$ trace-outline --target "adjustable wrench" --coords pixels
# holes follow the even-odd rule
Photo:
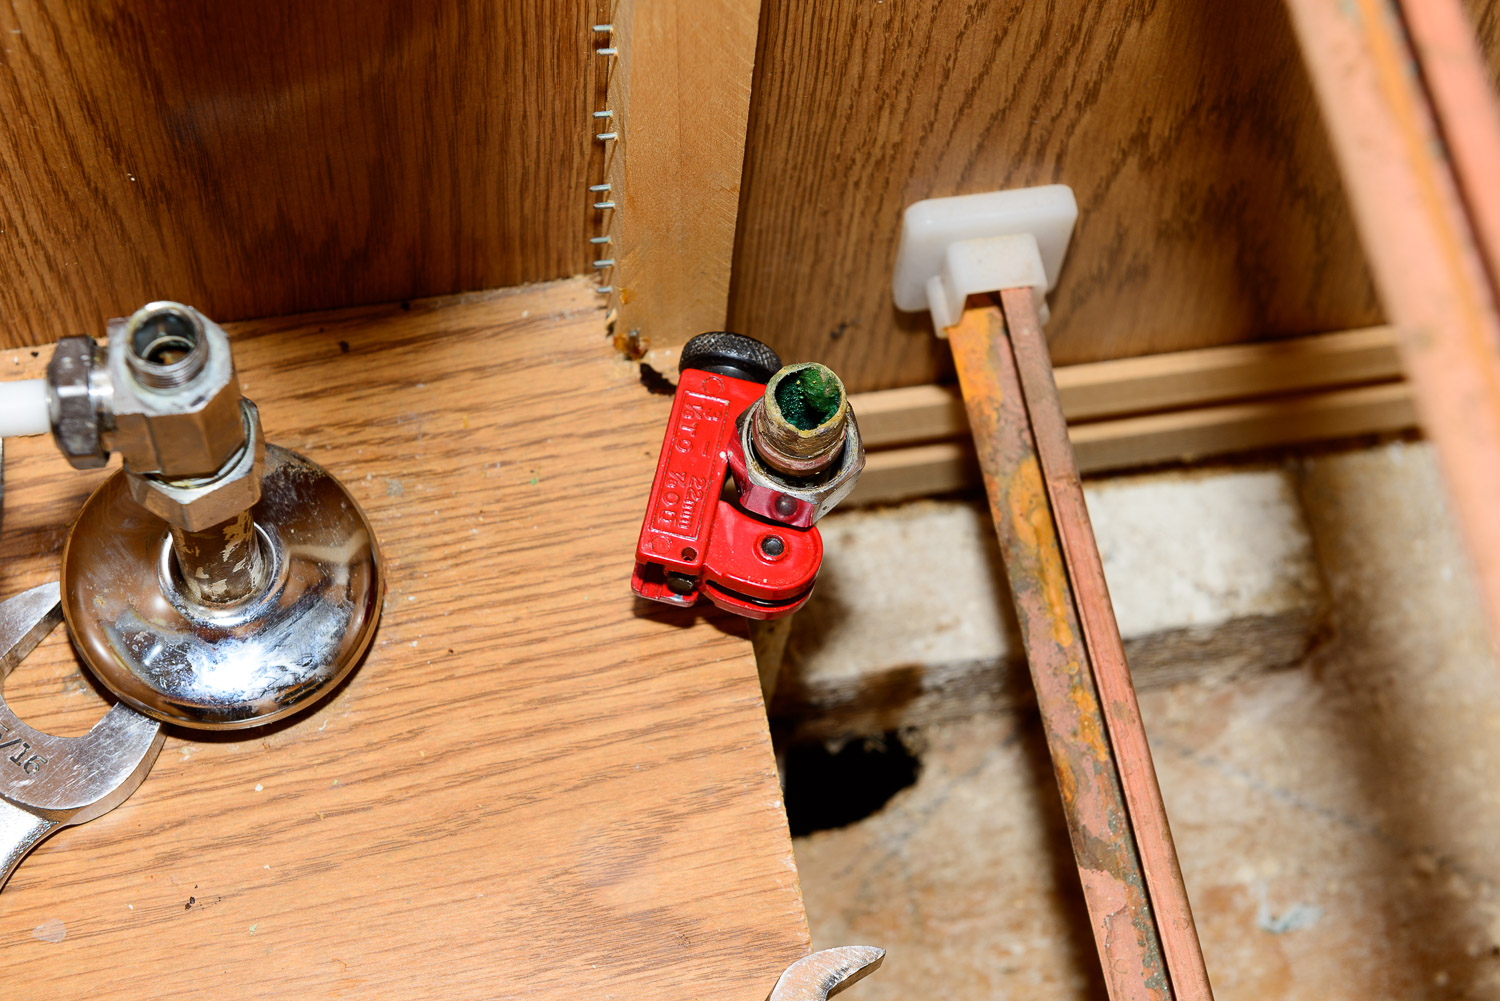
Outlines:
[[[819,951],[793,963],[779,977],[767,1001],[826,1001],[830,994],[837,993],[873,972],[882,964],[885,953],[881,948],[866,946],[850,946]]]
[[[27,852],[59,828],[84,823],[104,814],[127,799],[141,783],[155,761],[163,743],[162,724],[118,703],[83,737],[67,738],[40,733],[17,718],[5,703],[0,684],[0,888]],[[30,589],[0,603],[0,683],[61,620],[60,589],[55,582]]]

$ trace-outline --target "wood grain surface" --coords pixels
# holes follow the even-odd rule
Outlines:
[[[1122,359],[1055,368],[1052,375],[1069,425],[1110,418],[1214,406],[1247,400],[1284,397],[1358,385],[1401,380],[1396,329],[1381,327],[1331,334]],[[952,385],[922,385],[854,395],[850,402],[858,418],[862,442],[871,450],[968,434],[968,425],[961,391]]]
[[[1250,452],[1412,431],[1418,422],[1412,386],[1401,380],[1307,392],[1288,396],[1091,421],[1070,427],[1070,439],[1079,468],[1086,473],[1115,472],[1155,465],[1192,462]],[[917,497],[950,493],[980,483],[972,445],[960,439],[872,451],[857,487],[845,503],[852,504],[893,503]],[[945,421],[945,414],[933,408],[923,416]]]
[[[388,564],[390,590],[375,647],[350,680],[314,711],[265,733],[173,734],[144,786],[116,812],[43,843],[0,894],[0,981],[15,998],[301,997],[742,999],[763,997],[783,967],[808,950],[806,925],[753,661],[742,622],[636,606],[629,588],[632,551],[669,401],[642,388],[635,367],[613,358],[591,288],[579,280],[519,290],[238,325],[231,330],[245,391],[259,403],[268,439],[304,452],[346,480],[377,526]],[[55,575],[65,525],[98,475],[72,472],[44,439],[9,442],[2,593],[9,594]],[[76,733],[96,716],[98,696],[76,676],[67,644],[57,633],[12,676],[6,694],[22,717],[47,729]],[[34,374],[47,359],[24,351],[0,355],[0,376]]]
[[[156,298],[180,298],[226,320],[511,285],[580,273],[587,267],[587,107],[594,68],[586,0],[454,0],[441,4],[224,0],[209,5],[160,0],[62,4],[13,0],[0,8],[0,345],[29,344],[83,331],[102,336],[102,321]]]
[[[680,344],[699,332],[725,328],[729,294],[760,0],[620,0],[612,16],[619,55],[610,75],[609,104],[621,137],[609,151],[609,175],[616,208],[609,220],[616,266],[603,274],[615,286],[619,328],[656,347]]]
[[[890,0],[885,2],[764,0],[730,313],[732,327],[771,342],[788,359],[818,359],[835,367],[855,392],[926,382],[945,372],[947,347],[936,342],[926,315],[895,313],[890,284],[901,211],[918,199],[1056,182],[1072,185],[1080,206],[1079,223],[1052,304],[1048,334],[1056,364],[1065,364],[1370,325],[1381,319],[1317,109],[1281,4],[1210,4],[1188,0],[1026,3],[1021,0]]]

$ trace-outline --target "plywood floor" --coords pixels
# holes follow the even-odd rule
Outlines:
[[[127,804],[92,824],[60,833],[27,858],[0,897],[0,985],[15,998],[276,997],[742,999],[764,996],[782,966],[806,952],[807,929],[753,662],[740,622],[639,609],[628,590],[634,539],[669,401],[642,388],[635,367],[613,356],[589,285],[570,282],[464,297],[244,324],[231,329],[245,392],[259,403],[268,440],[303,451],[345,479],[375,522],[389,564],[389,594],[375,647],[350,681],[314,712],[264,734],[171,734],[155,771]],[[14,593],[54,575],[66,523],[99,475],[74,473],[45,440],[8,443],[4,532],[0,539],[0,594]],[[22,717],[54,732],[80,732],[94,719],[99,696],[75,674],[60,632],[12,676],[6,692]],[[0,354],[0,377],[38,374],[47,356]]]

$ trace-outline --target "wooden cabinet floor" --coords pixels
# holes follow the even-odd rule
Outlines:
[[[640,606],[628,589],[634,543],[670,401],[643,389],[635,367],[613,354],[590,285],[573,281],[475,295],[240,324],[229,327],[245,393],[260,406],[267,440],[301,451],[345,480],[378,528],[389,592],[374,647],[350,679],[313,711],[261,733],[171,733],[155,770],[127,803],[94,823],[60,832],[25,860],[0,896],[0,981],[8,998],[288,997],[758,999],[809,943],[751,649],[741,621]],[[102,474],[73,472],[47,440],[8,441],[4,532],[0,536],[0,595],[55,577],[67,522]],[[82,732],[97,714],[100,697],[80,678],[61,629],[8,679],[6,697],[28,723],[60,733]],[[40,375],[49,351],[0,353],[0,378]]]

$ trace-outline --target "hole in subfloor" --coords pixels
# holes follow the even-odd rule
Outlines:
[[[795,837],[846,826],[875,814],[898,792],[914,784],[921,770],[921,761],[898,732],[893,731],[876,738],[853,738],[834,751],[822,744],[788,747],[783,758],[784,795],[791,835]]]

